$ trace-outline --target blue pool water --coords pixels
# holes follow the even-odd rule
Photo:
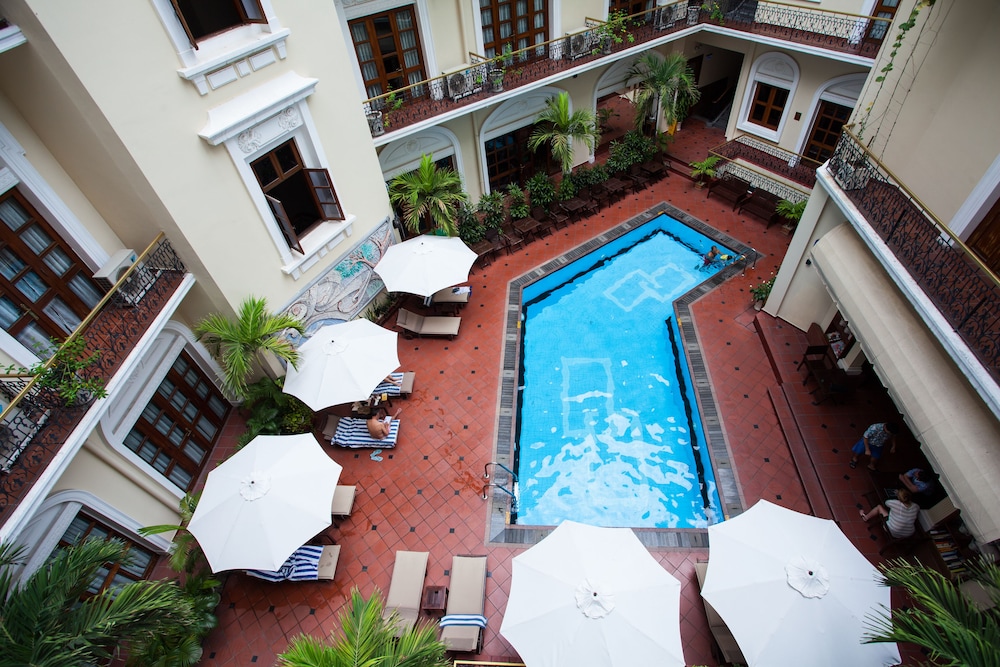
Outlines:
[[[554,525],[567,518],[594,525],[627,527],[698,528],[717,522],[720,504],[686,363],[674,354],[684,349],[677,334],[672,302],[723,267],[703,267],[702,257],[714,242],[664,214],[565,267],[525,287],[522,293],[523,338],[518,427],[518,493],[517,524]],[[732,251],[719,246],[721,253],[731,255]]]

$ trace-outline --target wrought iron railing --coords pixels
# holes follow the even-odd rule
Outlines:
[[[712,148],[710,152],[730,160],[740,159],[796,182],[810,189],[814,188],[816,177],[815,172],[821,163],[799,154],[788,151],[748,135],[740,135],[733,140]]]
[[[78,373],[81,379],[97,379],[104,383],[110,380],[182,281],[186,268],[162,232],[137,259],[62,345],[82,337],[86,342],[86,354],[97,352],[97,360]],[[0,414],[0,523],[17,506],[82,419],[93,397],[88,395],[70,405],[54,389],[43,387],[38,378],[52,367],[55,355],[45,364],[39,376],[11,375],[0,376],[0,394],[6,398],[7,406]]]
[[[684,0],[630,15],[627,20],[627,34],[620,42],[601,38],[600,21],[587,18],[585,28],[562,37],[490,58],[469,54],[469,62],[441,75],[365,100],[362,105],[374,137],[450,112],[504,91],[518,88],[597,60],[613,57],[618,52],[699,24],[713,24],[729,29],[763,35],[870,58],[875,58],[882,40],[870,37],[870,28],[877,23],[882,36],[888,31],[891,20],[758,0],[719,0],[717,12],[701,8],[711,4]]]
[[[995,274],[943,224],[846,127],[827,168],[840,187],[907,270],[912,277],[995,380],[1000,381],[1000,282]]]
[[[737,162],[725,156],[715,153],[714,149],[709,153],[723,159],[718,165],[716,177],[721,178],[727,174],[740,178],[747,182],[752,189],[760,189],[775,195],[780,198],[795,203],[809,198],[810,192],[793,186],[787,183],[775,179],[772,173],[763,171],[741,162]]]

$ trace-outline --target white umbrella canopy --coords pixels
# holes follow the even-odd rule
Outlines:
[[[565,520],[547,538],[513,559],[511,591],[500,632],[518,652],[527,667],[539,667],[571,665],[634,667],[638,665],[685,666],[680,636],[679,618],[680,582],[657,562],[630,529],[597,527]]]
[[[299,347],[298,369],[289,366],[282,390],[297,397],[316,412],[333,405],[366,399],[380,382],[400,365],[397,349],[398,333],[379,326],[364,318],[323,327]]]
[[[422,235],[391,246],[374,268],[390,292],[404,292],[428,297],[440,290],[467,281],[470,269],[478,256],[460,238],[431,235]]]
[[[900,656],[895,643],[861,644],[865,616],[891,604],[889,589],[878,584],[878,571],[856,548],[833,521],[810,516],[762,500],[741,515],[709,527],[710,556],[702,595],[727,623],[750,666],[844,666],[861,667],[899,664]]]
[[[195,512],[188,526],[204,552],[213,572],[236,569],[277,570],[296,549],[331,524],[331,503],[342,467],[330,458],[311,433],[294,435],[259,435],[239,451],[209,473]]]

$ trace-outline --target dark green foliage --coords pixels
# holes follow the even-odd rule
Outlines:
[[[619,173],[627,171],[634,164],[640,164],[654,157],[658,151],[657,143],[655,139],[646,136],[635,130],[627,132],[620,140],[612,141],[609,151],[609,157],[606,163],[606,169],[612,173]]]
[[[238,438],[238,447],[244,446],[259,434],[272,435],[306,433],[310,431],[313,413],[311,409],[295,397],[282,391],[283,377],[276,380],[265,377],[248,386],[244,406],[250,413],[247,423],[248,430]]]
[[[484,240],[486,229],[476,214],[476,210],[472,207],[464,204],[459,208],[458,215],[458,228],[459,236],[466,244],[471,245]]]
[[[487,229],[500,229],[505,219],[505,198],[502,191],[494,191],[490,193],[483,195],[478,202],[477,210],[483,217],[483,223]]]
[[[509,212],[511,220],[520,220],[528,217],[529,211],[525,194],[521,187],[516,183],[510,183],[507,187],[507,191],[509,199]]]
[[[528,179],[526,186],[530,194],[530,200],[531,206],[539,206],[548,211],[549,207],[556,197],[556,193],[555,188],[549,176],[543,172],[539,172]]]

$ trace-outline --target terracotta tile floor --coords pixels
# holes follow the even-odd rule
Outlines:
[[[872,484],[865,470],[848,469],[849,448],[869,423],[896,416],[883,391],[860,392],[843,405],[814,404],[795,367],[805,347],[805,335],[790,325],[753,311],[748,286],[776,270],[791,238],[776,225],[767,230],[760,219],[735,215],[729,205],[694,188],[690,181],[676,174],[594,215],[472,273],[473,296],[462,314],[461,334],[455,341],[400,338],[399,353],[403,369],[417,372],[413,397],[396,404],[404,408],[398,448],[381,452],[382,461],[373,460],[370,450],[330,452],[345,468],[340,482],[360,487],[352,516],[328,532],[343,548],[334,582],[268,584],[234,572],[227,575],[218,612],[220,625],[207,639],[202,664],[217,667],[273,663],[291,638],[301,633],[325,636],[335,627],[336,614],[353,586],[366,595],[388,588],[395,550],[425,550],[431,552],[426,585],[446,585],[452,554],[487,553],[489,560],[484,651],[474,658],[517,661],[516,652],[498,635],[511,581],[511,559],[522,550],[486,545],[486,504],[480,496],[484,465],[492,458],[506,282],[621,221],[665,200],[756,248],[763,256],[756,267],[722,285],[695,305],[693,310],[746,508],[762,497],[805,513],[811,510],[768,391],[783,385],[800,431],[837,520],[859,548],[876,563],[880,541],[859,519],[857,509]],[[654,550],[654,555],[682,582],[681,631],[688,665],[715,665],[708,629],[694,575],[694,561],[707,557],[707,550]],[[670,152],[683,160],[702,159],[724,136],[696,121],[687,121]],[[227,427],[227,444],[243,427],[236,415]],[[765,330],[772,346],[773,368],[757,329]]]

